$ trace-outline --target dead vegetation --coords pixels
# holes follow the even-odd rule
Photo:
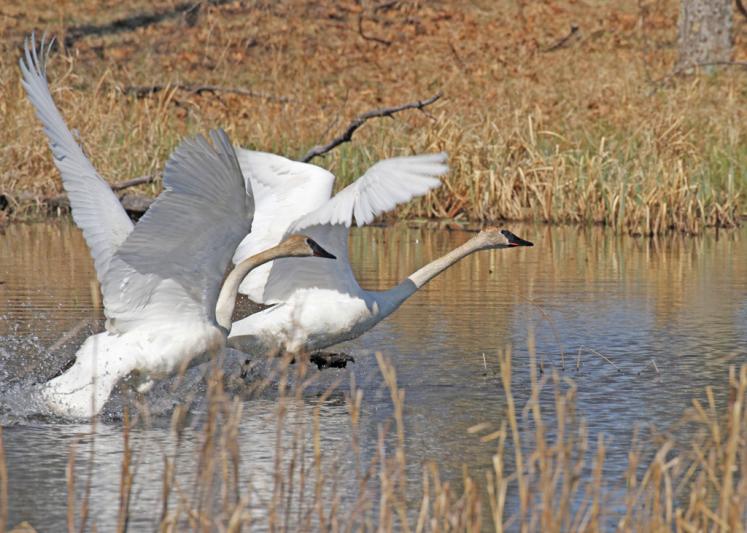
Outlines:
[[[175,408],[170,426],[176,448],[163,453],[160,531],[238,531],[244,528],[277,531],[583,531],[743,531],[747,500],[747,415],[743,406],[747,396],[747,365],[729,370],[727,403],[718,403],[708,388],[705,403],[694,400],[681,419],[683,440],[652,430],[645,442],[634,435],[628,453],[628,469],[620,480],[606,474],[606,435],[591,436],[575,409],[575,383],[555,373],[540,374],[530,338],[530,391],[526,405],[520,405],[513,391],[512,355],[509,347],[497,355],[505,418],[498,427],[478,422],[468,430],[476,439],[496,446],[491,466],[483,471],[464,471],[461,483],[443,481],[437,464],[423,464],[421,482],[413,483],[405,445],[405,392],[398,387],[395,369],[387,358],[377,354],[378,366],[392,405],[391,416],[378,426],[374,452],[361,450],[361,415],[366,398],[353,382],[344,397],[349,427],[340,434],[339,450],[322,447],[320,422],[336,384],[313,399],[304,399],[306,386],[313,381],[305,366],[283,367],[270,386],[278,388],[274,449],[271,453],[269,496],[258,500],[251,481],[257,465],[246,464],[240,451],[245,447],[274,445],[243,440],[240,435],[241,414],[246,404],[224,388],[224,376],[215,369],[207,389],[208,407],[204,410],[202,428],[193,436],[188,421],[189,401]],[[139,411],[132,421],[125,412],[119,494],[118,531],[127,530],[131,492],[138,471],[139,451],[130,444],[130,433],[149,420],[147,411]],[[93,441],[87,446],[72,446],[68,467],[68,528],[72,531],[98,528],[89,513],[87,491],[76,500],[75,484],[90,484],[90,480],[74,478],[75,461],[92,461]],[[340,478],[339,460],[345,453],[353,457],[353,480]],[[196,457],[184,457],[179,443],[197,437]],[[197,468],[187,485],[177,472],[185,460]],[[253,385],[255,391],[269,386],[266,382]]]
[[[337,137],[352,119],[370,110],[420,100],[442,90],[444,96],[424,113],[412,111],[365,124],[348,143],[317,162],[341,176],[340,187],[377,158],[416,152],[448,149],[453,170],[440,190],[398,212],[400,217],[423,216],[468,221],[525,220],[603,224],[633,234],[663,233],[670,230],[697,233],[710,226],[733,227],[742,215],[746,171],[744,71],[738,65],[710,75],[670,76],[675,61],[676,0],[553,3],[516,1],[473,3],[468,7],[449,3],[393,2],[359,4],[354,2],[198,2],[199,10],[163,1],[151,3],[78,2],[72,5],[36,1],[0,7],[0,79],[2,122],[0,133],[0,194],[6,195],[4,215],[16,219],[37,216],[43,199],[58,195],[62,189],[37,121],[23,95],[16,63],[23,37],[33,29],[50,31],[72,45],[53,57],[50,74],[54,97],[103,176],[114,183],[144,175],[156,175],[180,137],[220,125],[241,145],[301,158],[311,148]],[[745,56],[744,21],[736,21],[735,61]],[[158,191],[157,183],[140,191],[151,196]],[[189,91],[184,88],[208,87],[212,90]]]

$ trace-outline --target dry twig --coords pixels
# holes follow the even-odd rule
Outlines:
[[[546,53],[551,52],[557,50],[566,46],[572,37],[577,34],[579,30],[579,26],[575,24],[572,24],[569,33],[565,36],[549,47],[542,51]]]
[[[149,26],[182,15],[186,17],[189,24],[193,26],[196,22],[196,17],[202,4],[221,5],[234,0],[201,0],[184,2],[169,10],[158,11],[151,13],[141,13],[125,17],[100,25],[88,24],[67,28],[64,43],[66,47],[71,47],[80,39],[89,36],[99,36],[126,32]]]
[[[139,185],[151,183],[156,180],[156,176],[152,175],[145,175],[139,177],[111,184],[111,189],[114,191],[120,191],[127,188]]]
[[[358,18],[358,32],[364,40],[372,41],[389,47],[392,43],[391,41],[378,37],[365,34],[363,28],[363,15],[362,12]]]
[[[318,145],[310,149],[301,160],[303,162],[309,162],[314,158],[330,151],[339,145],[352,140],[352,136],[356,130],[362,126],[368,119],[379,117],[390,117],[399,112],[410,109],[417,109],[423,111],[424,108],[434,103],[444,95],[441,91],[427,99],[409,103],[394,107],[375,109],[362,114],[355,118],[341,135],[324,145]]]
[[[235,87],[228,87],[206,84],[197,85],[183,84],[156,84],[147,86],[134,86],[136,85],[125,86],[122,90],[123,94],[133,95],[137,98],[144,98],[165,90],[174,89],[193,93],[199,95],[206,92],[215,93],[225,93],[257,98],[283,103],[294,101],[292,97],[282,96]]]
[[[43,197],[28,191],[23,191],[15,195],[7,194],[0,194],[0,211],[7,209],[14,210],[17,206],[27,204],[36,204],[50,210],[54,210],[59,209],[66,210],[70,208],[69,200],[66,193]],[[138,194],[126,194],[119,197],[120,201],[127,212],[138,214],[144,213],[152,202],[152,199]],[[111,189],[115,192],[119,192],[131,187],[150,183],[154,182],[157,176],[153,175],[145,175],[139,177],[110,184]]]

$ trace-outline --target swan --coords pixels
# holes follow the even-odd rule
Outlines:
[[[439,177],[448,171],[446,153],[391,158],[377,162],[355,181],[331,197],[334,174],[315,165],[293,161],[278,155],[237,148],[236,152],[242,171],[254,190],[256,207],[254,228],[238,247],[233,259],[234,264],[293,233],[304,231],[338,258],[333,261],[317,263],[298,258],[282,259],[267,263],[249,273],[238,290],[254,301],[271,307],[234,322],[227,341],[229,346],[249,354],[308,353],[319,366],[344,366],[349,358],[343,354],[335,359],[317,352],[325,348],[360,336],[392,313],[408,298],[435,276],[466,256],[481,250],[534,245],[506,230],[488,228],[445,256],[420,269],[390,291],[367,291],[361,288],[354,276],[348,260],[348,234],[353,221],[359,226],[369,223],[377,216],[440,185]]]
[[[332,197],[334,174],[315,165],[293,161],[279,155],[235,148],[241,171],[253,190],[255,202],[255,213],[252,230],[239,245],[233,259],[235,264],[257,252],[277,243],[294,228],[307,228],[324,248],[336,250],[337,259],[321,269],[301,259],[267,263],[249,273],[238,290],[256,302],[273,306],[233,323],[228,344],[247,353],[313,352],[359,336],[390,314],[408,297],[426,282],[424,274],[433,271],[424,267],[414,279],[414,289],[406,280],[399,290],[381,294],[363,291],[355,279],[348,263],[347,239],[353,216],[358,225],[369,223],[377,216],[401,203],[422,195],[440,185],[439,177],[448,171],[445,153],[386,159],[375,164],[354,182]],[[445,265],[439,272],[465,256],[481,249],[532,245],[507,231],[503,233],[490,229],[432,265]],[[33,82],[36,98],[30,96],[43,122],[48,115],[47,129],[54,127],[70,135],[51,97],[44,70],[24,71],[25,85]],[[107,215],[127,218],[124,210],[107,186],[88,186],[88,196],[70,204],[75,219],[82,202],[107,203]],[[115,228],[104,226],[100,238],[116,241],[126,236],[128,229],[114,235]],[[90,176],[97,176],[91,164],[81,152],[80,157]],[[446,258],[455,260],[447,265],[443,262]]]
[[[309,353],[320,368],[324,366],[344,366],[350,358],[344,355],[314,353],[336,344],[353,339],[368,331],[391,314],[421,287],[464,257],[481,250],[510,248],[534,245],[505,229],[486,228],[465,243],[416,271],[389,291],[368,291],[361,288],[354,276],[347,258],[347,237],[349,224],[335,223],[324,217],[307,216],[290,226],[289,232],[302,231],[338,258],[323,265],[312,264],[301,259],[280,259],[273,262],[263,294],[277,303],[266,309],[234,322],[227,340],[227,345],[246,353]]]
[[[26,90],[44,127],[64,186],[69,195],[75,222],[81,229],[92,256],[103,295],[107,331],[90,336],[77,351],[73,365],[40,387],[41,398],[51,411],[62,416],[80,418],[93,416],[101,410],[116,383],[135,372],[144,384],[177,371],[223,350],[240,282],[250,270],[277,257],[333,257],[311,239],[301,235],[294,235],[272,248],[254,255],[236,265],[222,282],[236,247],[251,229],[254,207],[252,192],[243,177],[232,145],[223,130],[210,131],[211,144],[203,135],[181,142],[164,168],[163,191],[136,227],[125,215],[110,188],[91,166],[51,101],[45,79],[45,61],[51,47],[42,40],[40,61],[34,39],[25,42],[25,59],[20,60]]]

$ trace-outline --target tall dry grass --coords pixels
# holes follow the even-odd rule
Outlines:
[[[405,391],[398,386],[395,367],[388,358],[377,354],[378,366],[392,405],[391,417],[379,425],[376,449],[367,459],[360,446],[363,393],[353,382],[345,397],[349,417],[350,439],[340,444],[354,456],[353,480],[340,480],[339,451],[322,447],[321,423],[322,409],[337,385],[331,385],[313,401],[300,401],[311,379],[304,364],[289,367],[286,359],[278,374],[270,377],[278,392],[270,497],[257,503],[251,483],[251,465],[241,463],[239,428],[244,402],[226,390],[220,368],[213,368],[206,394],[209,402],[193,464],[197,465],[192,486],[177,481],[177,459],[191,399],[175,408],[171,424],[177,448],[163,456],[161,531],[234,531],[258,529],[276,531],[601,531],[744,531],[747,508],[747,365],[729,370],[727,403],[719,408],[709,387],[705,403],[695,400],[682,413],[680,438],[653,429],[645,442],[634,434],[628,453],[628,466],[622,480],[605,475],[606,439],[602,433],[592,438],[575,409],[576,390],[572,381],[556,373],[540,374],[530,334],[530,393],[525,405],[518,404],[513,388],[512,355],[510,347],[499,352],[500,379],[506,406],[505,420],[497,427],[478,422],[468,431],[482,441],[496,444],[491,466],[482,471],[464,471],[460,485],[443,481],[437,464],[423,464],[421,481],[415,484],[407,474]],[[122,435],[124,440],[121,465],[118,531],[126,531],[134,476],[133,455],[137,453],[129,444],[131,427],[148,421],[147,413],[140,410],[133,419],[125,412]],[[79,503],[70,498],[69,531],[83,531],[96,527],[87,516],[87,496]],[[549,413],[539,397],[550,394],[555,398]],[[75,472],[76,449],[72,449],[67,472]],[[69,476],[68,492],[74,495],[76,479]]]
[[[54,55],[50,72],[55,98],[103,175],[112,182],[158,171],[181,136],[222,125],[239,144],[299,158],[309,147],[334,137],[352,117],[373,108],[424,98],[442,89],[446,96],[426,113],[412,112],[364,126],[350,143],[317,162],[339,174],[341,187],[379,157],[442,149],[450,151],[452,171],[441,190],[397,212],[402,217],[445,217],[461,221],[527,220],[605,224],[627,233],[700,232],[707,226],[735,226],[744,212],[743,197],[746,177],[744,72],[732,67],[714,73],[669,77],[675,58],[677,0],[548,3],[504,0],[469,4],[405,2],[376,4],[350,2],[234,3],[203,7],[196,22],[178,16],[146,28],[80,39],[71,50]],[[86,23],[100,24],[141,11],[170,9],[174,3],[162,1],[128,7],[89,0],[66,6],[33,0],[22,9],[6,6],[0,19],[0,90],[5,96],[0,103],[0,191],[12,201],[4,216],[22,218],[39,214],[32,198],[56,194],[61,188],[40,130],[20,87],[16,61],[23,36],[36,27],[64,35],[66,28]],[[208,83],[288,97],[286,102],[230,94],[169,90],[142,99],[125,93],[126,86]],[[735,59],[745,56],[745,23],[737,18]],[[549,51],[573,26],[581,28],[562,47]],[[30,192],[19,205],[12,200],[22,191]],[[155,195],[158,185],[142,190]]]

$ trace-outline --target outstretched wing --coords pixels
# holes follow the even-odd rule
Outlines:
[[[164,172],[164,190],[143,217],[130,235],[113,257],[102,287],[105,309],[111,330],[125,332],[143,321],[156,322],[164,316],[173,321],[175,316],[214,320],[216,303],[222,279],[237,245],[250,230],[254,207],[251,189],[246,187],[234,150],[226,134],[222,130],[210,131],[211,145],[203,135],[183,141],[167,162]]]
[[[337,259],[325,261],[310,261],[306,258],[287,258],[276,260],[271,269],[263,294],[264,303],[278,303],[286,300],[297,290],[305,288],[319,288],[354,294],[359,288],[349,264],[348,255],[348,233],[354,217],[359,226],[371,222],[377,215],[393,208],[398,204],[419,196],[440,185],[440,180],[436,178],[448,171],[446,153],[433,154],[387,159],[375,164],[360,178],[340,192],[318,209],[302,217],[290,226],[285,234],[302,233],[314,239],[326,250],[335,255]]]
[[[40,55],[37,53],[34,35],[24,43],[25,53],[20,63],[23,79],[22,83],[29,99],[35,109],[37,116],[42,123],[52,151],[55,163],[61,175],[64,188],[68,194],[75,223],[81,229],[94,261],[98,279],[102,284],[112,256],[132,230],[133,225],[111,188],[96,171],[77,143],[65,123],[51,96],[46,75],[46,66],[53,40],[48,43],[42,38]]]
[[[331,196],[334,177],[330,172],[315,165],[293,161],[279,155],[236,148],[237,157],[243,174],[254,192],[255,212],[251,233],[244,238],[234,254],[233,262],[237,264],[247,258],[278,244],[288,228],[294,221],[324,204]],[[241,283],[240,292],[249,296],[253,301],[262,302],[262,295],[272,264],[269,262],[251,271]]]

